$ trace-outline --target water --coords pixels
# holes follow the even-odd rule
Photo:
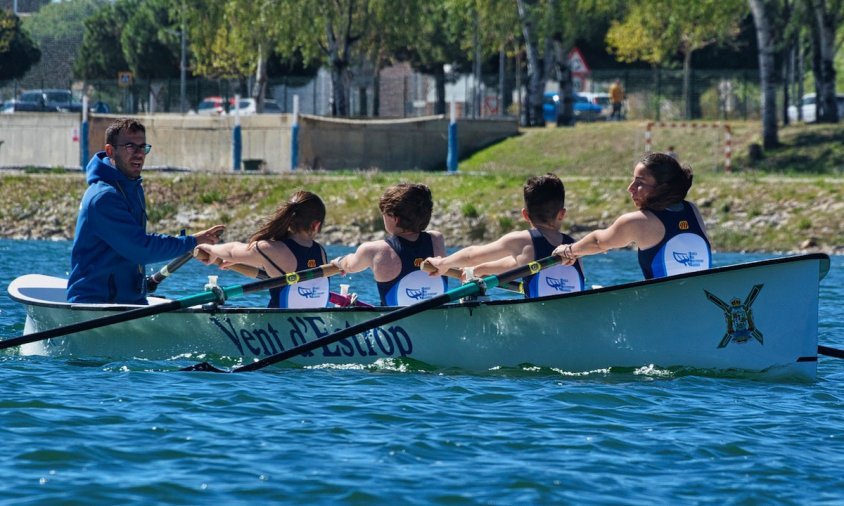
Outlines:
[[[173,372],[168,364],[8,356],[0,356],[0,504],[195,504],[202,500],[241,505],[262,502],[324,504],[842,504],[844,493],[844,361],[820,357],[817,382],[792,383],[672,373],[653,369],[569,376],[546,370],[510,370],[476,374],[395,368],[277,369],[234,375]],[[69,242],[0,241],[0,332],[4,338],[21,334],[24,313],[6,294],[5,288],[16,275],[33,272],[67,276]],[[844,259],[837,257],[821,286],[820,342],[844,349]],[[606,285],[638,279],[638,269],[630,251],[588,258],[589,283]],[[181,297],[201,290],[211,269],[192,261],[160,286],[161,294]],[[365,274],[351,278],[352,289],[364,300],[377,300]],[[717,254],[717,264],[757,260],[771,255]],[[226,272],[220,280],[223,285],[243,283],[245,278]],[[330,248],[331,256],[347,252],[348,248]],[[253,296],[262,305],[266,296]]]

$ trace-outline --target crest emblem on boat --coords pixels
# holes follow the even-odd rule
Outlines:
[[[751,290],[743,302],[738,297],[734,297],[727,303],[705,289],[706,298],[723,310],[727,326],[727,330],[717,348],[723,348],[732,341],[740,344],[748,342],[752,338],[758,340],[760,344],[764,344],[762,333],[756,328],[753,318],[751,307],[762,288],[763,284],[756,284]]]

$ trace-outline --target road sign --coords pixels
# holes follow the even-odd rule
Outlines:
[[[132,72],[125,71],[127,72],[118,72],[118,83],[119,87],[128,87],[132,85],[133,80],[133,76]]]

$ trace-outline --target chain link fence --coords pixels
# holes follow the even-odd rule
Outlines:
[[[580,91],[606,93],[611,83],[619,78],[625,92],[624,119],[666,121],[691,119],[710,121],[755,120],[760,118],[761,108],[758,74],[755,70],[733,71],[692,71],[689,81],[691,118],[686,118],[686,105],[683,94],[683,73],[679,70],[654,69],[613,71],[595,70],[585,76],[578,76],[575,83]],[[122,114],[195,112],[199,103],[206,97],[222,97],[225,103],[238,92],[249,90],[252,81],[188,79],[184,82],[184,112],[182,104],[182,83],[178,78],[153,80],[133,79],[79,82],[63,78],[43,76],[0,84],[0,96],[4,101],[17,97],[22,90],[37,88],[70,88],[79,99],[85,91],[94,111]],[[416,117],[434,114],[437,110],[434,78],[414,72],[407,65],[382,72],[378,80],[366,75],[353,77],[347,84],[349,116],[362,118],[375,116],[387,118]],[[485,75],[478,81],[471,75],[454,75],[446,85],[446,100],[455,102],[458,117],[519,117],[519,102],[524,101],[524,76],[515,77],[512,72],[508,75]],[[324,68],[313,78],[292,77],[269,80],[265,97],[276,101],[284,113],[292,113],[294,96],[299,95],[300,113],[330,116],[332,109],[332,87],[330,75]],[[782,114],[783,93],[780,87],[778,114]],[[546,90],[556,90],[557,82],[547,82]]]

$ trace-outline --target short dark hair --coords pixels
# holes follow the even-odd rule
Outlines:
[[[145,134],[145,126],[137,120],[132,118],[119,118],[109,125],[105,133],[105,143],[115,146],[121,133],[126,132],[140,132]]]
[[[524,202],[528,216],[533,223],[547,224],[552,223],[559,211],[565,207],[565,190],[563,182],[555,175],[550,173],[540,176],[534,176],[528,179],[523,188]]]
[[[432,192],[427,186],[422,184],[400,183],[387,188],[379,200],[379,208],[381,213],[397,218],[397,225],[403,229],[412,232],[423,232],[430,222],[433,207]]]
[[[645,155],[639,161],[654,178],[656,182],[655,190],[642,205],[642,209],[662,210],[685,199],[692,184],[693,176],[691,168],[687,165],[682,165],[673,157],[664,153],[653,152]]]

